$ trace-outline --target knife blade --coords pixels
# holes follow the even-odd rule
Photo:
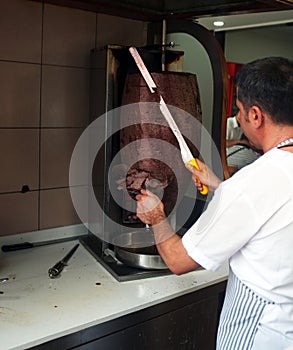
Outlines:
[[[162,96],[160,95],[160,109],[168,124],[178,142],[182,159],[185,164],[190,164],[196,168],[196,169],[200,170],[197,160],[193,156],[188,146],[179,129],[166,104]],[[154,81],[146,67],[136,48],[130,46],[129,51],[133,58],[145,81],[150,90],[151,94],[157,91],[157,87]],[[202,184],[202,190],[199,192],[203,195],[208,194],[208,187]]]

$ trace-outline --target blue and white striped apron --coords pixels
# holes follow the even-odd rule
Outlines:
[[[250,350],[253,344],[254,338],[256,334],[258,325],[264,310],[265,306],[271,303],[270,301],[266,300],[255,293],[238,279],[230,269],[230,271],[224,304],[222,309],[218,331],[217,342],[217,350]]]

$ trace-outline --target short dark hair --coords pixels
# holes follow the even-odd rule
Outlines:
[[[237,89],[237,98],[243,105],[247,112],[251,106],[256,105],[269,115],[273,122],[288,125],[293,125],[293,61],[282,57],[269,57],[255,60],[243,66],[236,75],[235,80],[235,85]]]

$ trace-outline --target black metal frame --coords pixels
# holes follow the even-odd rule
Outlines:
[[[222,135],[223,122],[226,118],[227,82],[227,73],[226,62],[220,44],[210,31],[198,24],[191,21],[183,20],[169,20],[167,26],[167,33],[185,33],[190,35],[200,42],[205,49],[209,57],[211,64],[213,76],[213,103],[212,126],[212,138],[222,159],[222,164],[218,164],[218,157],[212,154],[212,162],[213,170],[217,171],[223,167],[225,167],[225,157],[222,156],[225,154],[225,140],[223,140]],[[217,173],[217,176],[222,177],[224,173]]]

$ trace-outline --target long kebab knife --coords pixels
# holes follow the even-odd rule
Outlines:
[[[42,246],[54,244],[61,243],[74,240],[77,239],[79,239],[80,236],[76,236],[78,237],[68,237],[51,240],[47,241],[33,242],[27,242],[12,244],[6,245],[2,245],[1,250],[4,252],[10,252],[18,250],[27,249]]]
[[[160,109],[168,124],[173,133],[177,140],[179,145],[182,159],[185,164],[190,164],[199,170],[200,169],[197,160],[193,156],[187,144],[180,131],[169,110],[162,96],[160,95]],[[129,51],[133,58],[144,79],[150,90],[152,94],[157,91],[157,87],[151,75],[147,69],[136,48],[130,46]],[[203,189],[199,192],[205,196],[208,192],[208,188],[206,185],[202,185]]]

